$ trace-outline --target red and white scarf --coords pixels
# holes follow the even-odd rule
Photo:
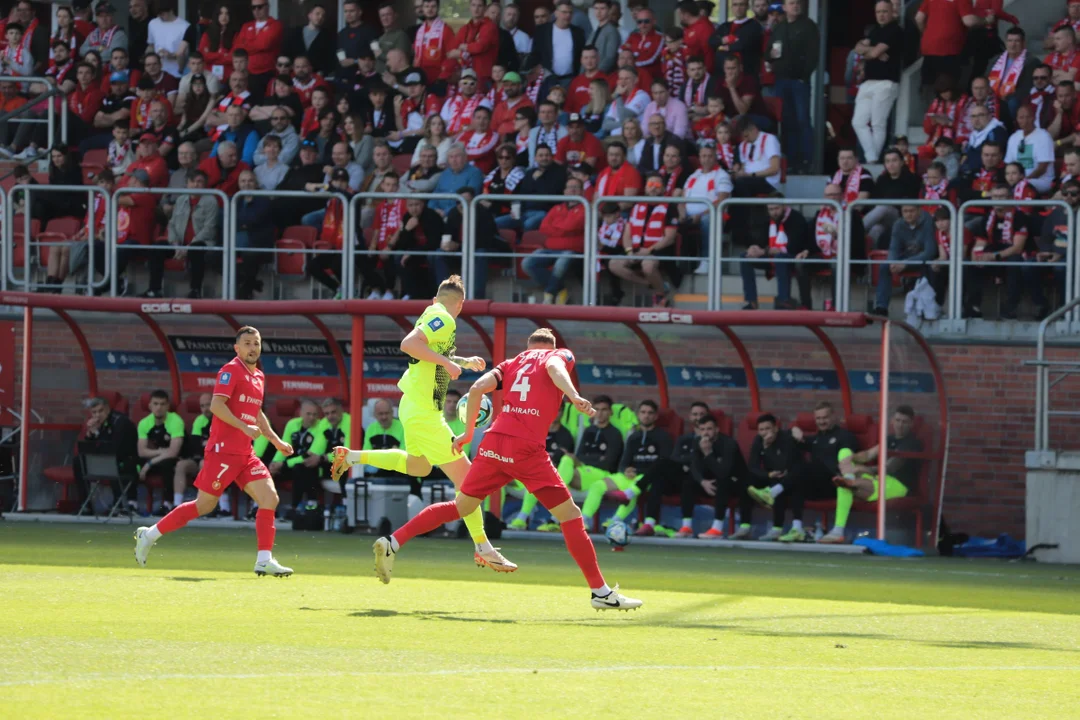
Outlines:
[[[823,207],[818,214],[815,223],[815,242],[825,260],[835,257],[836,252],[836,238],[830,231],[830,227],[838,227],[838,220],[836,211],[830,207]]]
[[[1027,52],[1026,48],[1017,59],[1012,61],[1008,71],[1005,70],[1008,54],[1003,52],[992,68],[988,79],[991,88],[998,97],[1003,99],[1012,95],[1015,91],[1026,61]]]
[[[663,53],[662,67],[665,79],[674,96],[679,97],[687,80],[686,67],[688,59],[688,49],[684,46],[673,52],[665,49]]]
[[[932,147],[938,139],[944,137],[952,139],[956,138],[959,129],[958,116],[960,110],[965,107],[967,100],[966,96],[954,101],[946,101],[937,97],[931,104],[927,112],[928,115],[945,115],[949,120],[949,125],[935,125],[933,133],[925,144]]]
[[[946,259],[951,258],[951,238],[949,232],[946,231],[936,230],[936,240],[939,247],[943,253]]]
[[[150,127],[152,123],[150,116],[150,106],[156,98],[149,100],[137,100],[132,107],[132,127],[136,127],[142,129],[146,129]]]
[[[634,206],[629,221],[631,232],[631,240],[634,248],[654,246],[663,239],[668,209],[666,204],[651,205],[644,203],[639,203]]]
[[[603,223],[600,227],[598,233],[598,238],[603,248],[617,248],[622,240],[627,223],[625,219],[620,216],[612,223]]]
[[[677,183],[683,172],[683,168],[681,165],[676,167],[674,171],[668,172],[664,166],[660,171],[665,183],[664,195],[671,197],[677,188]]]
[[[25,48],[25,44],[21,42],[16,46],[8,46],[3,52],[2,56],[4,60],[4,64],[8,67],[8,71],[13,75],[19,75],[18,69],[23,63]]]
[[[103,31],[98,28],[91,32],[87,40],[91,48],[104,49],[110,47],[114,36],[120,29],[119,25],[114,25],[107,30]]]
[[[1031,199],[1037,194],[1036,192],[1027,179],[1022,179],[1012,188],[1013,199],[1018,200],[1026,200]]]
[[[695,105],[700,106],[705,106],[707,98],[707,90],[710,80],[710,74],[706,73],[700,84],[694,86],[692,81],[688,81],[686,86],[682,94],[682,99],[688,108]]]
[[[535,106],[538,102],[538,97],[544,78],[544,74],[539,74],[536,79],[525,88],[524,94]]]
[[[730,173],[736,161],[735,147],[734,144],[730,143],[716,144],[716,150],[719,162],[722,167]]]
[[[405,199],[389,200],[379,202],[376,209],[379,226],[377,237],[377,249],[386,249],[390,239],[398,229],[402,227],[404,215],[406,211]]]
[[[519,134],[515,136],[515,140],[516,150],[519,154],[527,151],[529,138],[528,133],[523,137]]]
[[[109,145],[107,153],[107,162],[110,167],[116,167],[124,164],[132,150],[132,143],[130,140],[121,145],[114,140]]]
[[[788,252],[788,237],[784,229],[784,225],[789,217],[791,212],[790,208],[786,208],[783,217],[778,221],[774,220],[770,220],[769,233],[769,249],[776,249],[782,253]]]
[[[1051,101],[1055,98],[1055,94],[1051,88],[1053,86],[1048,86],[1048,89],[1040,90],[1033,87],[1030,92],[1028,102],[1034,110],[1034,117],[1035,127],[1044,129],[1041,124],[1043,109],[1047,101]]]
[[[848,204],[858,199],[860,191],[861,177],[863,169],[860,165],[856,165],[848,175],[845,183],[844,178],[844,174],[842,170],[838,170],[831,180],[832,184],[841,186],[844,190],[844,196],[842,206],[846,208]]]
[[[441,19],[437,18],[433,21],[422,23],[418,29],[414,43],[413,54],[418,64],[429,66],[440,63],[443,59],[442,43],[445,25]]]
[[[931,186],[928,175],[924,174],[923,178],[924,182],[924,194],[923,198],[927,200],[944,200],[947,194],[948,184],[947,178],[943,178],[939,183]]]
[[[1072,67],[1077,55],[1077,50],[1075,49],[1067,55],[1057,52],[1051,53],[1044,58],[1044,63],[1056,70],[1067,70]]]
[[[1014,210],[1008,209],[1000,220],[1001,232],[1000,242],[995,242],[993,235],[994,226],[999,222],[999,217],[996,212],[992,212],[988,213],[988,219],[986,229],[988,237],[991,243],[1008,246],[1012,244],[1013,232],[1013,226],[1015,214]]]
[[[464,130],[471,121],[472,115],[483,99],[479,93],[474,93],[471,98],[458,93],[447,101],[449,119],[447,123],[447,134],[455,135]]]

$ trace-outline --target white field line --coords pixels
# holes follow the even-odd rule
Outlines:
[[[419,671],[338,671],[312,672],[222,673],[113,673],[65,675],[61,677],[0,681],[0,687],[15,687],[127,681],[287,679],[306,678],[361,678],[408,677],[478,676],[543,674],[616,673],[639,671],[672,672],[695,671],[740,672],[829,673],[849,672],[854,669],[864,672],[922,672],[945,673],[1020,672],[1080,672],[1080,666],[955,666],[841,666],[806,665],[802,666],[752,665],[631,665],[601,667],[509,668],[443,669]]]

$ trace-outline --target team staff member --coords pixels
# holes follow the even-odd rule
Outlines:
[[[105,399],[99,397],[89,400],[89,414],[83,439],[92,446],[93,450],[102,454],[116,454],[119,473],[134,475],[137,464],[137,432],[134,424],[127,415],[111,408]],[[74,469],[77,481],[85,494],[89,494],[89,485],[82,476],[81,463],[75,462]],[[134,511],[137,494],[137,486],[133,481],[128,489],[127,498],[129,510]],[[118,480],[111,482],[113,498],[119,498],[120,486]]]
[[[167,392],[159,389],[151,392],[149,403],[149,414],[140,421],[137,427],[137,446],[140,465],[139,474],[140,481],[145,482],[150,471],[160,475],[165,479],[173,477],[174,501],[169,503],[163,496],[162,506],[158,510],[158,515],[164,515],[176,505],[182,504],[186,480],[178,475],[176,470],[185,436],[185,425],[183,419],[176,413],[169,410],[169,397]]]
[[[305,500],[318,500],[320,487],[319,478],[319,464],[322,456],[311,452],[316,436],[314,430],[319,418],[319,407],[312,401],[306,400],[301,403],[300,415],[289,420],[284,429],[283,437],[295,451],[288,457],[279,449],[269,467],[271,475],[282,480],[292,480],[292,505],[295,510]]]
[[[764,536],[758,537],[759,541],[773,541],[781,538],[787,499],[791,495],[783,491],[803,485],[803,471],[802,452],[796,440],[790,432],[781,430],[774,415],[763,414],[757,420],[757,435],[752,444],[748,461],[748,486],[746,495],[766,507],[771,507],[773,512],[773,526]],[[751,515],[745,513],[741,516],[743,521],[736,536],[744,532],[749,535]],[[760,492],[751,493],[751,488],[764,489],[772,503],[765,499],[765,494]]]
[[[344,411],[343,403],[338,398],[328,398],[322,404],[322,418],[316,425],[313,431],[315,439],[310,449],[311,454],[322,456],[319,466],[321,476],[325,484],[330,475],[330,469],[333,459],[332,448],[345,444],[350,437],[351,425],[351,415]],[[339,489],[343,495],[344,491],[343,482]]]
[[[690,490],[696,494],[698,488],[715,499],[715,517],[711,529],[698,536],[704,539],[718,539],[723,537],[723,519],[727,511],[729,498],[738,497],[740,517],[749,520],[752,512],[752,500],[744,490],[748,473],[741,451],[731,438],[720,433],[716,420],[710,415],[701,419],[698,424],[698,442],[694,448],[690,466],[691,485]],[[747,522],[731,535],[729,539],[749,539],[750,526]],[[684,510],[684,527],[680,529],[680,536],[687,537],[683,530],[688,530],[687,517]]]

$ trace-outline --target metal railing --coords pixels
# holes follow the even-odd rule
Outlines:
[[[1050,448],[1050,418],[1054,416],[1076,417],[1080,416],[1080,411],[1072,410],[1050,410],[1050,390],[1062,380],[1071,375],[1080,374],[1080,361],[1050,361],[1046,359],[1046,333],[1050,326],[1070,313],[1080,308],[1080,296],[1076,296],[1039,322],[1036,360],[1023,363],[1035,367],[1036,373],[1035,404],[1035,452],[1047,452]],[[1061,374],[1051,381],[1050,372],[1052,367],[1060,369]]]
[[[22,76],[0,75],[0,82],[35,83],[46,85],[49,89],[29,100],[26,104],[7,112],[0,114],[0,123],[8,123],[10,128],[10,120],[20,115],[30,115],[36,106],[42,102],[46,102],[46,119],[42,120],[31,117],[17,121],[23,123],[39,124],[43,123],[47,125],[47,141],[43,147],[45,151],[52,146],[55,139],[56,115],[57,110],[53,98],[60,97],[60,141],[66,145],[68,132],[68,122],[66,94],[62,89],[55,85],[55,78],[43,76]]]
[[[895,260],[872,260],[868,258],[864,260],[853,260],[851,256],[852,243],[857,240],[850,237],[852,225],[851,213],[855,207],[893,207],[918,206],[923,213],[926,206],[944,207],[950,212],[950,236],[952,240],[950,248],[950,258],[946,261],[938,261],[937,257],[922,264],[929,266],[948,266],[950,270],[949,290],[946,299],[946,318],[957,319],[961,317],[961,308],[956,299],[957,275],[961,273],[960,266],[963,252],[962,233],[958,234],[958,221],[959,215],[956,207],[947,201],[938,200],[882,199],[856,199],[848,204],[844,212],[844,224],[847,236],[845,252],[842,256],[845,260],[843,304],[839,309],[843,311],[850,311],[850,282],[852,265],[865,265],[869,267],[898,264]],[[936,247],[936,233],[933,224],[933,216],[930,215],[931,229]],[[904,222],[902,214],[893,223]],[[865,238],[858,238],[857,242],[864,242]]]
[[[366,245],[361,249],[356,249],[361,231],[359,227],[362,208],[358,208],[358,202],[366,200],[423,200],[427,202],[434,200],[449,200],[460,206],[462,210],[464,238],[458,256],[461,263],[461,277],[466,290],[466,297],[472,298],[472,266],[470,253],[474,243],[471,207],[462,196],[455,193],[356,193],[349,202],[352,221],[349,226],[348,259],[348,283],[343,283],[343,290],[345,297],[352,298],[356,293],[356,255],[386,254],[392,257],[398,257],[415,254],[415,251],[401,250],[368,250]],[[429,242],[439,243],[441,238],[428,238]],[[439,249],[431,249],[431,253],[439,252]]]
[[[15,186],[3,198],[3,211],[5,219],[3,234],[4,257],[3,288],[7,288],[8,284],[29,288],[32,284],[53,288],[59,286],[31,283],[34,248],[65,246],[72,242],[69,238],[61,241],[42,241],[33,234],[32,200],[35,193],[87,193],[86,226],[88,233],[88,275],[87,290],[103,286],[93,282],[93,272],[95,252],[95,244],[93,240],[94,214],[94,194],[99,193],[109,202],[107,194],[102,187],[94,185],[34,185],[20,184]],[[21,280],[14,275],[15,225],[14,200],[17,193],[22,193],[24,208],[22,213],[23,261],[23,276]],[[109,214],[106,210],[106,228],[109,221]]]
[[[221,296],[223,300],[231,298],[230,278],[235,261],[229,263],[229,247],[234,245],[229,239],[232,203],[223,191],[215,189],[163,188],[140,188],[124,187],[116,190],[109,199],[106,225],[108,234],[108,254],[109,260],[106,264],[106,276],[101,282],[101,286],[108,282],[111,295],[116,296],[118,281],[117,273],[112,271],[117,267],[117,254],[122,247],[134,247],[129,245],[122,246],[118,242],[117,218],[118,214],[118,199],[124,195],[147,194],[159,197],[169,195],[213,196],[221,203],[222,213],[221,220],[223,229],[221,246],[207,246],[196,251],[210,253],[220,252],[222,256],[222,283]],[[191,246],[181,245],[164,245],[154,244],[155,238],[150,238],[150,245],[144,246],[151,251],[174,250],[189,250]]]
[[[722,260],[735,263],[756,262],[834,266],[834,293],[837,310],[846,309],[840,307],[842,296],[846,307],[846,297],[844,293],[848,273],[843,272],[845,258],[850,259],[850,244],[845,248],[845,239],[850,240],[845,232],[848,219],[838,202],[822,198],[817,199],[779,198],[728,198],[721,202],[717,209],[719,222],[714,231],[716,250],[714,262],[710,262],[710,280],[715,276],[715,282],[709,281],[710,310],[719,310],[722,299],[722,274],[720,264]],[[798,207],[806,205],[821,207],[831,207],[836,211],[839,222],[837,237],[836,255],[833,259],[819,258],[807,258],[803,259],[766,257],[761,258],[731,257],[725,259],[721,258],[722,250],[723,218],[725,209],[735,206],[765,207],[771,205],[779,205],[787,207]],[[716,307],[711,301],[715,298]],[[805,301],[810,298],[799,298]]]
[[[708,286],[711,290],[718,282],[716,278],[720,273],[720,231],[720,213],[714,203],[709,202],[707,198],[691,197],[654,197],[647,195],[604,195],[594,197],[592,201],[593,217],[600,218],[600,206],[607,203],[630,203],[635,205],[639,203],[674,205],[705,205],[704,213],[709,219],[709,238],[702,233],[701,243],[706,247],[705,260],[713,258],[714,262],[709,262]],[[595,222],[590,226],[592,234],[591,239],[587,233],[585,239],[586,255],[591,251],[593,255],[592,261],[586,260],[587,267],[595,267],[600,254],[599,223]],[[719,310],[719,298],[709,291],[708,296],[709,310]],[[689,260],[693,258],[681,257],[673,255],[652,255],[659,260]],[[595,274],[593,280],[593,294],[589,298],[589,305],[597,305]]]
[[[596,274],[590,270],[595,266],[597,253],[596,242],[596,227],[594,219],[593,206],[583,196],[553,195],[476,195],[470,203],[469,214],[474,220],[477,204],[484,201],[492,202],[513,203],[520,202],[561,204],[568,203],[578,203],[584,206],[584,220],[583,253],[568,254],[572,258],[582,260],[585,270],[582,274],[582,288],[583,304],[596,305]],[[529,257],[520,253],[495,253],[486,252],[478,254],[485,258],[508,257],[512,259],[518,257]],[[476,261],[475,238],[470,238],[469,249],[466,253],[466,259],[470,265]],[[471,221],[469,227],[476,227]]]
[[[236,202],[245,197],[292,198],[322,198],[328,200],[334,198],[341,200],[343,205],[343,251],[306,249],[305,254],[330,254],[341,251],[341,276],[342,288],[344,292],[351,277],[352,256],[350,239],[353,225],[351,214],[351,205],[347,196],[342,193],[326,191],[313,192],[276,190],[240,190],[233,195],[228,216],[225,220],[225,230],[224,246],[227,250],[226,255],[226,266],[228,274],[226,299],[235,299],[237,257],[235,220],[236,216]],[[246,254],[265,254],[273,256],[294,251],[273,247],[265,248],[249,247],[242,250]]]
[[[966,223],[967,211],[972,208],[985,208],[992,212],[995,207],[1006,207],[1021,210],[1040,207],[1064,209],[1068,224],[1068,234],[1069,240],[1064,261],[1066,270],[1065,295],[1059,300],[1063,306],[1069,304],[1076,291],[1074,287],[1076,256],[1075,248],[1076,240],[1076,211],[1062,200],[973,200],[962,203],[958,211],[959,218],[954,237],[961,237]],[[953,296],[953,301],[962,307],[964,295],[964,274],[961,270],[965,266],[972,267],[986,264],[973,260],[964,260],[959,264],[961,269],[954,276],[956,289]],[[1033,264],[1024,260],[1022,256],[1016,256],[1017,260],[1012,260],[1010,255],[1010,259],[992,262],[992,267],[1023,268],[1032,268]],[[1044,263],[1043,267],[1051,269],[1061,263]],[[959,313],[954,317],[962,317]]]

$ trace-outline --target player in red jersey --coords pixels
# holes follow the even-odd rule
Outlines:
[[[376,573],[383,583],[389,583],[396,554],[412,537],[433,531],[441,525],[468,514],[480,506],[484,498],[516,479],[520,480],[560,524],[569,551],[584,575],[592,591],[591,606],[597,609],[635,610],[643,601],[626,597],[606,584],[599,568],[594,546],[585,528],[580,509],[575,504],[547,454],[546,439],[549,427],[560,412],[564,394],[584,415],[591,416],[595,414],[590,402],[581,396],[573,385],[568,369],[576,362],[568,349],[557,349],[552,330],[539,329],[529,337],[526,351],[492,369],[474,383],[468,394],[466,431],[453,441],[457,451],[472,440],[482,396],[498,389],[504,390],[502,411],[485,434],[476,458],[465,477],[456,500],[430,505],[390,536],[378,539],[374,546]]]
[[[257,366],[261,351],[261,337],[257,329],[246,325],[237,331],[234,348],[238,356],[219,370],[210,408],[213,416],[205,449],[203,469],[199,473],[194,484],[199,491],[196,500],[179,505],[152,527],[140,527],[135,531],[137,563],[145,566],[150,549],[161,536],[179,529],[192,520],[214,510],[223,492],[234,482],[257,502],[256,529],[258,554],[254,570],[257,575],[289,576],[293,570],[280,564],[271,554],[275,535],[274,521],[278,495],[269,471],[252,450],[252,441],[263,434],[285,457],[293,454],[293,448],[276,434],[262,411],[265,381],[263,373]]]

